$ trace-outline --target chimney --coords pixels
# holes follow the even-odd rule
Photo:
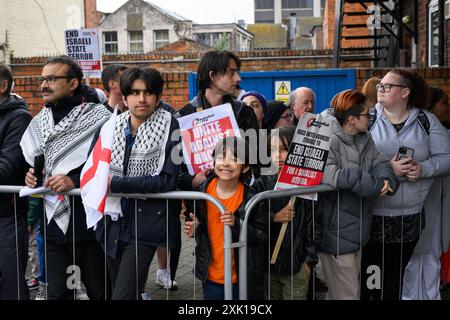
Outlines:
[[[290,15],[289,34],[289,48],[292,49],[293,47],[296,36],[296,32],[297,20],[296,13],[291,13]]]
[[[97,10],[97,1],[95,0],[84,0],[84,12],[85,28],[97,28],[104,14],[98,11]]]
[[[243,28],[245,28],[246,24],[244,19],[239,19],[237,23],[237,24]]]

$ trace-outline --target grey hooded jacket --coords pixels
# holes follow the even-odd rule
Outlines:
[[[328,109],[321,113],[333,126],[333,136],[322,183],[327,184],[339,190],[321,194],[319,199],[318,210],[316,217],[318,233],[316,239],[318,239],[319,251],[331,254],[345,254],[359,251],[368,241],[370,236],[372,217],[371,211],[374,200],[378,202],[378,197],[384,185],[384,180],[388,180],[391,188],[396,192],[399,182],[392,170],[388,160],[376,148],[369,132],[353,135],[345,133],[334,116],[332,109]]]
[[[425,219],[425,227],[420,239],[415,248],[414,254],[428,254],[437,250],[439,255],[448,250],[450,243],[450,175],[443,177],[435,178],[435,180],[424,203]],[[447,131],[450,138],[450,130]]]
[[[398,192],[392,197],[385,197],[376,203],[372,214],[382,216],[397,216],[415,214],[421,212],[425,200],[435,177],[446,175],[450,173],[450,140],[447,131],[433,114],[427,111],[423,111],[427,117],[430,124],[428,135],[417,118],[420,109],[413,107],[409,108],[410,114],[403,128],[398,133],[383,112],[383,108],[380,104],[376,104],[377,116],[371,128],[371,133],[376,146],[380,152],[384,154],[388,159],[392,159],[397,153],[400,146],[405,146],[414,149],[414,153],[413,158],[420,163],[422,169],[421,178],[414,182],[407,181],[403,176],[399,178],[401,183]]]

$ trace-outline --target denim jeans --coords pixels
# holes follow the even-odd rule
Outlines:
[[[224,300],[224,285],[213,282],[209,280],[205,280],[207,281],[203,284],[203,292],[204,300]],[[239,288],[237,283],[234,283],[232,289],[233,300],[238,300],[239,298]]]
[[[41,283],[46,283],[45,270],[45,262],[44,245],[44,241],[41,235],[40,230],[40,225],[38,225],[36,229],[37,234],[36,239],[38,246],[39,266],[39,274],[37,278],[40,282]]]

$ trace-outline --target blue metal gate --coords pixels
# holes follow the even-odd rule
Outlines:
[[[247,91],[253,90],[262,93],[269,100],[275,99],[275,81],[290,81],[291,85],[291,90],[295,90],[298,87],[310,87],[316,94],[315,109],[315,113],[318,113],[329,107],[329,103],[334,95],[346,89],[355,89],[355,69],[325,69],[323,70],[307,70],[285,71],[242,72],[240,77],[242,78],[241,87]],[[190,100],[197,94],[196,73],[189,74],[189,82]]]

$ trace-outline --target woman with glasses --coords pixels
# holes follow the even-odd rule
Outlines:
[[[369,124],[369,107],[366,96],[356,90],[345,90],[334,97],[330,104],[332,108],[320,113],[332,125],[333,131],[330,148],[322,182],[340,190],[320,194],[318,205],[318,211],[315,215],[317,223],[316,236],[320,259],[322,263],[328,288],[326,299],[337,300],[354,300],[359,299],[359,282],[361,251],[362,247],[369,241],[371,226],[371,211],[373,201],[385,198],[387,194],[392,195],[397,189],[399,183],[389,164],[389,160],[377,150],[371,136],[367,131]]]
[[[293,127],[293,121],[294,115],[291,109],[284,102],[275,100],[269,100],[268,103],[268,108],[266,124],[267,122],[267,128],[270,130],[283,127]]]
[[[378,94],[378,103],[376,107],[376,118],[370,130],[374,141],[379,151],[389,158],[392,169],[401,182],[399,189],[394,196],[381,198],[374,204],[371,240],[363,250],[362,263],[362,299],[397,300],[402,299],[402,288],[405,269],[412,255],[425,224],[422,212],[424,202],[435,177],[450,172],[450,142],[447,132],[434,115],[424,110],[427,88],[424,79],[418,75],[398,68],[387,73],[377,86]],[[408,151],[404,156],[401,151]]]

